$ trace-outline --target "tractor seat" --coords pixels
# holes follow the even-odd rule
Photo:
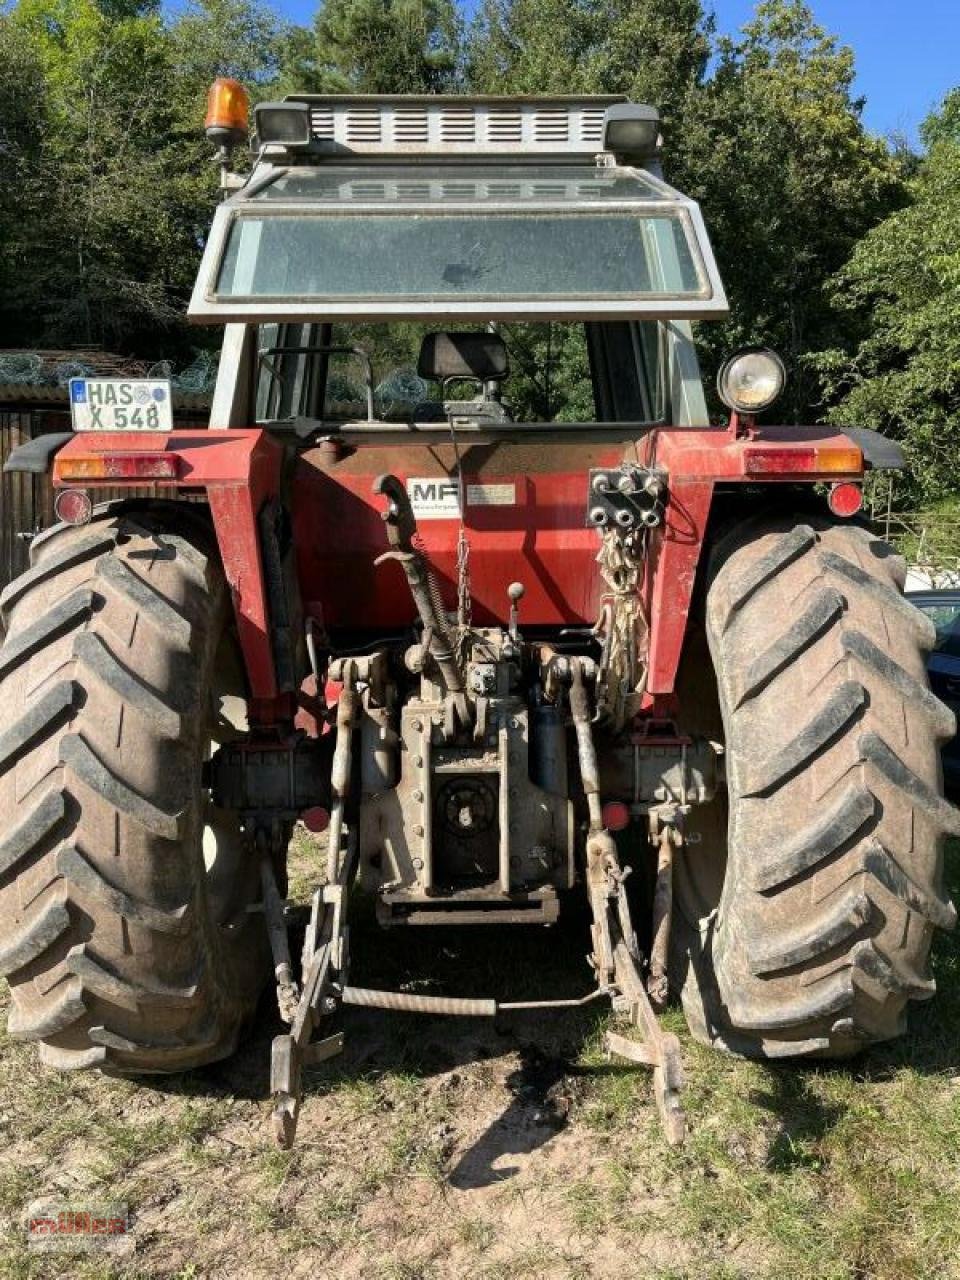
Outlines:
[[[477,386],[478,394],[475,399],[463,401],[445,399],[443,405],[444,415],[477,420],[502,422],[511,420],[500,399],[499,384],[508,376],[509,366],[506,344],[499,335],[488,331],[470,332],[443,332],[427,333],[422,340],[416,372],[424,379],[440,383],[445,393],[448,384],[461,380],[472,382]]]
[[[498,334],[482,331],[478,332],[438,332],[426,334],[422,341],[418,359],[417,372],[422,378],[442,383],[459,379],[499,383],[507,377],[509,368],[506,344]]]

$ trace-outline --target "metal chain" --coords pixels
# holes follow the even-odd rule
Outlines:
[[[470,546],[461,520],[457,546],[458,604],[458,610],[457,614],[458,626],[461,630],[468,630],[472,622],[472,606],[469,575]]]
[[[449,419],[450,436],[453,447],[457,474],[459,514],[459,527],[457,547],[457,607],[458,641],[462,653],[465,648],[472,623],[472,605],[469,574],[469,564],[470,548],[465,525],[465,488],[462,469],[462,462],[452,413]]]
[[[598,681],[599,699],[616,724],[621,722],[627,712],[627,703],[643,689],[647,673],[640,652],[646,645],[647,627],[640,600],[639,589],[646,548],[646,530],[638,539],[636,533],[625,539],[616,531],[610,530],[605,533],[597,559],[602,576],[612,590],[602,597],[603,610],[594,632],[603,643],[603,657]]]

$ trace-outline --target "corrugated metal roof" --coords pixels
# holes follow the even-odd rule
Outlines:
[[[59,366],[82,365],[103,376],[142,376],[154,362],[109,352],[99,348],[47,349],[16,348],[12,349],[0,349],[0,362],[5,358],[25,363],[39,362],[47,371],[54,371]]]
[[[69,404],[68,388],[51,385],[40,385],[28,383],[0,383],[0,406],[8,408],[17,406],[58,408]],[[212,401],[212,392],[203,393],[182,391],[173,387],[173,412],[204,414],[209,411]],[[105,376],[124,376],[123,374],[113,373]],[[130,377],[142,375],[130,373]]]

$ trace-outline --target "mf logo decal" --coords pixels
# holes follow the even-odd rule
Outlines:
[[[407,491],[415,517],[419,519],[457,519],[460,515],[460,508],[457,480],[449,477],[409,478],[406,483]]]

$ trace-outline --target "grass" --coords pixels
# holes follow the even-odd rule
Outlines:
[[[348,1012],[346,1055],[309,1072],[298,1146],[291,1152],[277,1152],[267,1134],[266,1066],[273,1027],[266,1011],[255,1039],[229,1063],[178,1080],[134,1082],[89,1075],[61,1076],[37,1067],[32,1049],[3,1038],[0,1051],[0,1277],[172,1277],[269,1276],[322,1268],[342,1279],[410,1280],[621,1277],[656,1280],[944,1280],[960,1276],[960,956],[956,938],[940,937],[933,952],[938,997],[913,1012],[908,1036],[845,1066],[769,1066],[733,1060],[693,1044],[676,1009],[666,1019],[683,1040],[690,1138],[680,1151],[664,1146],[645,1072],[604,1063],[599,1046],[605,1019],[590,1009],[550,1020],[529,1016],[496,1026]],[[582,919],[550,933],[379,934],[361,910],[352,927],[357,982],[485,994],[568,992],[586,989]],[[26,1252],[19,1219],[27,1202],[43,1194],[128,1201],[139,1246],[133,1259],[39,1257]],[[953,895],[960,898],[960,848],[952,849],[949,870]]]

